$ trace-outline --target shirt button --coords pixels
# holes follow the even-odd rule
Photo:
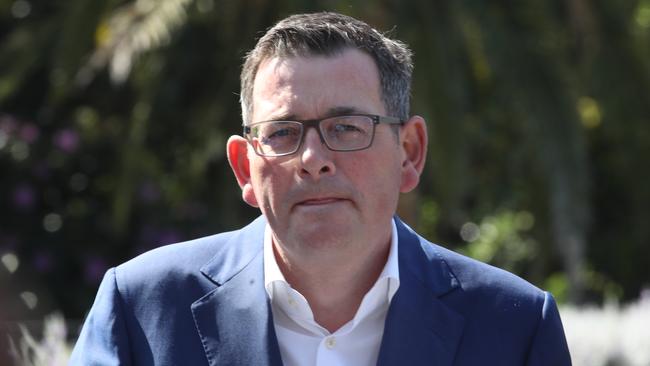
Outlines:
[[[293,298],[289,298],[288,301],[289,305],[294,306],[296,306],[296,302]]]
[[[336,344],[336,340],[335,337],[328,337],[325,342],[326,347],[329,349],[333,349],[334,348]]]

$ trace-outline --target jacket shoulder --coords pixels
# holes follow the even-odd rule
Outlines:
[[[212,288],[215,281],[202,270],[220,258],[245,255],[240,253],[253,252],[256,240],[250,240],[251,236],[255,237],[262,235],[265,222],[258,219],[244,228],[237,230],[213,235],[184,242],[167,245],[146,252],[120,265],[115,268],[115,281],[119,291],[125,299],[134,298],[143,299],[146,295],[154,297],[169,296],[175,292],[181,293],[203,293],[208,288]]]
[[[519,294],[522,296],[543,297],[543,291],[524,279],[512,273],[502,269],[455,252],[424,240],[421,245],[429,247],[430,252],[446,264],[457,279],[460,286],[464,291],[478,291]]]
[[[143,253],[121,264],[116,267],[116,272],[122,274],[127,275],[131,278],[150,277],[160,275],[162,272],[167,273],[172,273],[190,271],[196,271],[206,262],[210,259],[221,246],[225,245],[234,232],[226,232],[182,242],[162,246]]]
[[[255,245],[241,245],[241,241],[252,242],[251,237],[262,235],[266,222],[261,216],[245,227],[240,229],[221,233],[191,240],[167,245],[156,248],[142,254],[116,267],[116,272],[127,274],[133,278],[157,276],[163,274],[193,272],[198,272],[205,265],[214,259],[215,255],[254,249]]]

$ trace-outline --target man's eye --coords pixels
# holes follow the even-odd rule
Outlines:
[[[282,137],[288,136],[292,134],[292,131],[289,129],[280,129],[270,134],[267,138]]]
[[[337,133],[352,132],[359,132],[362,130],[358,128],[358,126],[350,124],[344,124],[338,123],[340,124],[336,124],[334,128]]]
[[[299,134],[299,130],[295,128],[281,128],[262,134],[262,142],[267,143],[274,141],[282,140],[295,137]]]

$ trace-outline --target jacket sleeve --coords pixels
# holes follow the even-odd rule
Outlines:
[[[540,320],[528,354],[527,366],[571,366],[571,360],[561,320],[557,306],[551,294],[546,292]]]
[[[101,283],[93,305],[86,319],[69,361],[69,365],[73,366],[80,365],[131,365],[130,350],[128,335],[124,313],[124,304],[118,289],[116,281],[115,268],[111,268],[105,275]]]

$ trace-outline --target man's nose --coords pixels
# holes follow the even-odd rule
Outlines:
[[[334,174],[335,170],[335,166],[332,159],[333,153],[325,144],[318,132],[315,128],[308,128],[305,132],[303,144],[299,152],[300,164],[300,175],[314,179],[320,179],[323,175]]]

